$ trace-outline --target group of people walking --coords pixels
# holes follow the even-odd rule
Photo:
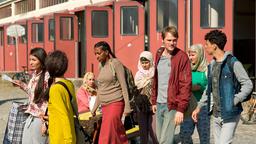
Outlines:
[[[213,114],[214,138],[215,144],[223,144],[232,143],[236,127],[240,118],[240,114],[242,110],[241,103],[249,94],[253,88],[252,83],[241,63],[229,52],[223,51],[227,40],[225,33],[218,30],[213,30],[205,35],[205,45],[197,44],[193,45],[185,52],[177,47],[178,36],[178,32],[176,28],[172,26],[167,26],[162,32],[163,47],[159,48],[153,61],[154,56],[148,51],[141,52],[138,62],[138,70],[135,75],[134,80],[139,92],[138,97],[142,98],[143,102],[136,110],[140,133],[140,142],[143,144],[153,143],[154,144],[173,144],[176,126],[180,125],[180,131],[181,143],[188,144],[193,143],[192,136],[195,126],[197,127],[201,144],[210,144],[210,114]],[[131,109],[129,98],[124,66],[115,56],[107,42],[102,41],[95,44],[94,49],[94,53],[99,63],[99,73],[97,79],[92,72],[87,72],[84,77],[82,86],[78,90],[76,94],[73,83],[64,77],[64,75],[68,67],[68,60],[65,53],[57,50],[47,55],[43,48],[35,48],[31,50],[29,60],[31,68],[34,72],[30,81],[27,85],[18,81],[17,84],[28,93],[29,99],[29,103],[26,112],[30,114],[24,128],[22,144],[38,144],[51,143],[49,144],[69,143],[76,144],[76,138],[74,120],[75,113],[91,112],[94,117],[99,106],[102,113],[102,121],[98,143],[101,144],[129,144],[122,121],[122,117],[128,115],[136,109]],[[195,97],[198,102],[198,106],[188,118],[183,115],[187,110],[191,97]],[[212,61],[208,65],[204,51],[213,57]],[[63,82],[71,93],[71,97],[66,89],[57,82]],[[233,69],[229,68],[228,61],[232,62]],[[235,85],[234,78],[239,84],[239,86]],[[47,132],[44,131],[50,126]]]

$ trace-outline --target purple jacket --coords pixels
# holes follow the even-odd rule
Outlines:
[[[179,49],[180,48],[175,48],[171,55],[171,73],[168,84],[168,88],[167,93],[168,93],[167,100],[168,109],[171,110],[176,110],[180,112],[184,113],[188,105],[189,100],[191,95],[192,95],[191,88],[192,84],[191,73],[191,67],[189,59],[186,53]],[[155,62],[155,67],[156,65],[155,72],[154,81],[152,91],[152,104],[155,105],[156,103],[157,98],[158,82],[158,75],[157,66],[161,56],[164,50],[164,48],[159,48],[156,55]]]

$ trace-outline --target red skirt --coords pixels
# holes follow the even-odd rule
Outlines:
[[[119,101],[106,105],[102,106],[102,123],[100,131],[99,142],[99,144],[128,144],[128,140],[126,135],[125,133],[125,129],[123,125],[121,120],[124,109],[124,101]]]

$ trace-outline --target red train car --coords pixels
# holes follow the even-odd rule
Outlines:
[[[112,0],[94,0],[88,1],[76,0],[78,1],[66,0],[61,1],[53,0],[37,0],[34,5],[40,5],[32,10],[25,12],[28,16],[10,16],[15,18],[15,23],[26,27],[26,35],[18,41],[18,64],[15,60],[16,51],[14,39],[6,36],[6,28],[13,24],[10,18],[1,18],[0,14],[0,48],[0,71],[19,71],[23,65],[28,65],[28,54],[31,48],[38,47],[42,47],[48,52],[59,49],[67,53],[69,60],[69,68],[66,77],[81,77],[87,71],[92,71],[98,74],[98,63],[94,55],[93,47],[95,43],[102,40],[107,41],[118,58],[135,73],[137,69],[137,63],[140,52],[144,50],[148,50],[155,54],[157,49],[162,46],[161,30],[166,26],[173,25],[177,27],[179,34],[178,47],[185,51],[190,45],[198,43],[204,44],[204,35],[212,29],[219,29],[225,32],[228,38],[226,50],[231,50],[236,52],[241,61],[250,64],[255,68],[255,63],[249,62],[255,60],[255,44],[249,46],[248,50],[253,50],[254,54],[250,53],[251,60],[247,62],[245,54],[239,55],[241,48],[233,44],[239,42],[254,44],[251,41],[255,41],[255,34],[244,34],[252,32],[248,21],[252,22],[253,9],[244,9],[239,7],[255,6],[255,1],[250,1],[244,2],[229,0],[212,0],[208,1],[202,0],[123,0],[116,1]],[[19,13],[19,4],[24,1],[13,1]],[[247,37],[247,41],[241,41],[241,31],[245,31],[242,37]],[[237,25],[248,25],[249,27],[240,27]],[[247,16],[251,16],[249,21]],[[255,75],[255,70],[252,74]]]

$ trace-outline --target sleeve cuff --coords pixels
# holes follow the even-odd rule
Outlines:
[[[238,97],[234,97],[234,105],[236,106],[240,101]]]

